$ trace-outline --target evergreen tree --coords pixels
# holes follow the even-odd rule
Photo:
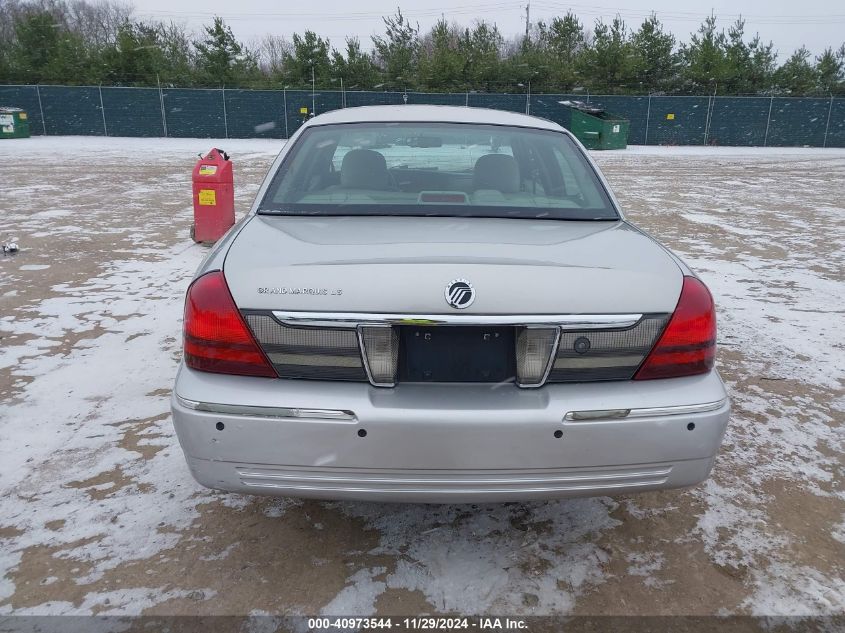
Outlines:
[[[435,90],[446,90],[465,87],[464,76],[464,61],[459,50],[459,34],[457,28],[449,24],[442,18],[436,22],[429,34],[424,37],[420,46],[418,62],[418,81],[425,88]]]
[[[775,72],[775,78],[778,88],[786,94],[799,95],[809,94],[816,88],[817,82],[816,72],[810,61],[811,55],[807,48],[802,46],[792,54],[782,66]]]
[[[724,33],[716,30],[716,17],[712,15],[707,17],[697,32],[691,36],[689,44],[682,45],[680,53],[683,61],[684,89],[694,93],[710,93],[718,88],[718,84],[724,82],[726,63],[726,41]]]
[[[172,22],[168,24],[161,23],[157,24],[159,43],[162,52],[163,64],[159,71],[159,77],[162,84],[170,86],[185,85],[195,85],[197,81],[192,43],[191,38],[183,26]]]
[[[201,40],[195,41],[197,71],[199,79],[209,85],[239,85],[254,78],[257,67],[257,61],[254,54],[246,50],[241,43],[236,40],[229,26],[219,17],[215,17],[212,25],[204,27],[205,37]]]
[[[773,81],[776,64],[777,53],[774,50],[773,43],[763,44],[758,34],[754,36],[749,45],[751,56],[748,72],[748,82],[750,87],[750,91],[756,93],[763,93],[770,92]]]
[[[566,92],[580,84],[578,62],[586,47],[586,38],[583,27],[577,17],[570,11],[562,18],[554,17],[548,27],[543,29],[542,36],[546,44],[552,70],[552,77],[555,91]]]
[[[503,38],[495,24],[490,25],[483,21],[476,23],[472,29],[468,28],[461,34],[458,44],[458,50],[463,66],[462,75],[468,89],[492,91],[496,90],[496,84],[500,79],[501,52],[503,47]]]
[[[41,12],[20,18],[15,23],[15,44],[12,55],[14,65],[21,78],[33,83],[39,83],[51,78],[51,65],[58,54],[59,42],[61,35],[54,22],[53,16],[47,12]]]
[[[631,33],[618,15],[610,24],[599,20],[590,34],[572,11],[531,25],[528,34],[505,39],[494,24],[482,20],[467,28],[442,18],[421,38],[418,25],[410,23],[400,10],[384,19],[385,33],[372,37],[372,53],[352,37],[341,50],[330,49],[329,41],[310,29],[290,42],[279,35],[268,35],[257,42],[254,52],[235,38],[230,28],[218,17],[194,39],[180,25],[133,19],[130,6],[115,0],[0,0],[0,83],[119,84],[181,86],[257,86],[310,88],[312,72],[320,89],[339,88],[341,79],[348,89],[424,89],[442,91],[570,92],[583,88],[596,92],[626,93],[739,94],[845,95],[845,46],[827,48],[814,58],[804,46],[792,54],[779,68],[773,43],[746,36],[744,20],[739,19],[725,30],[718,29],[715,15],[709,15],[685,43],[678,43],[653,14]]]
[[[284,75],[288,84],[294,87],[305,87],[310,88],[312,84],[312,70],[315,84],[324,87],[330,86],[333,75],[332,65],[329,53],[330,49],[329,41],[318,36],[315,32],[308,30],[302,35],[294,34],[292,44],[292,51],[283,56]]]
[[[740,18],[729,28],[725,44],[725,55],[721,89],[729,94],[745,94],[751,92],[753,88],[750,83],[751,53],[750,47],[744,42],[744,21]]]
[[[372,89],[379,81],[379,73],[370,54],[362,50],[358,38],[346,38],[346,52],[345,56],[334,49],[332,53],[332,64],[334,68],[334,73],[343,80],[345,88],[351,90],[363,90]]]
[[[845,90],[845,85],[843,85],[845,65],[845,44],[836,52],[830,47],[824,50],[821,56],[817,57],[815,70],[817,79],[817,88],[820,93],[833,95],[842,94]]]
[[[586,77],[591,91],[595,92],[600,91],[610,93],[632,91],[635,87],[635,58],[625,22],[617,15],[609,26],[599,19],[595,24],[593,41],[580,59],[580,71],[582,77]]]
[[[663,31],[663,27],[656,15],[652,14],[631,37],[631,44],[634,68],[633,74],[637,93],[670,91],[676,81],[678,61],[675,51],[675,40],[674,36]]]
[[[104,79],[114,84],[151,85],[156,84],[158,76],[168,64],[162,47],[160,27],[148,24],[126,21],[118,29],[114,44],[107,47],[102,54],[102,62],[105,68]]]
[[[419,46],[419,25],[414,26],[402,15],[401,10],[397,9],[397,13],[393,16],[383,18],[386,29],[385,36],[374,36],[372,40],[375,48],[377,62],[380,66],[390,87],[402,89],[415,86]]]
[[[22,16],[14,22],[15,42],[11,52],[11,73],[14,80],[30,83],[91,83],[99,80],[96,71],[91,65],[91,57],[83,39],[76,33],[67,30],[49,11],[38,11]]]
[[[0,42],[0,84],[11,79],[13,66],[12,65],[12,61],[10,55],[10,47],[3,46],[3,42]]]
[[[554,60],[549,50],[548,41],[548,26],[542,20],[533,25],[527,37],[520,36],[512,40],[509,51],[501,66],[502,70],[501,74],[502,82],[498,90],[521,92],[551,92],[557,90],[557,85],[553,77],[554,69]]]
[[[753,94],[767,91],[771,84],[775,63],[775,55],[772,44],[763,45],[758,34],[749,43],[745,43],[744,32],[745,24],[743,19],[738,19],[728,30],[727,38],[723,40],[724,52],[724,63],[719,85],[720,92],[730,94]]]

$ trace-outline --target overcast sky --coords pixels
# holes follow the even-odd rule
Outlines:
[[[283,0],[203,0],[199,2],[175,2],[171,0],[132,0],[137,16],[182,22],[192,29],[198,29],[214,15],[220,15],[228,22],[239,40],[249,42],[269,33],[287,36],[310,29],[331,40],[332,46],[342,49],[346,36],[357,36],[366,48],[371,48],[370,36],[383,32],[382,16],[394,13],[397,5],[425,31],[443,14],[447,19],[466,25],[480,19],[495,23],[506,37],[525,31],[525,1],[490,0],[485,3],[478,0],[443,0],[329,0],[294,2]],[[834,0],[720,0],[711,7],[700,3],[665,0],[600,0],[600,6],[588,4],[569,4],[555,0],[531,1],[530,14],[532,22],[564,14],[570,8],[588,29],[599,18],[609,21],[619,12],[630,28],[636,28],[652,10],[679,41],[686,41],[712,8],[719,20],[719,26],[727,28],[740,14],[746,19],[746,34],[759,32],[764,41],[773,41],[779,53],[779,63],[803,43],[816,55],[828,46],[838,48],[845,38],[845,2]]]

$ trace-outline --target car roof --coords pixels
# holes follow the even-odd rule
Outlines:
[[[339,109],[320,114],[307,122],[307,126],[327,125],[343,123],[382,122],[444,122],[507,125],[559,131],[565,131],[561,126],[549,120],[517,113],[493,109],[456,106],[426,105],[383,105],[381,106],[364,106]]]

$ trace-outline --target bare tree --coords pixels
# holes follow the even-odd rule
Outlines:
[[[266,75],[280,75],[283,71],[283,61],[286,55],[292,54],[293,48],[292,43],[286,38],[282,36],[267,34],[249,47],[257,53],[259,67],[262,73]]]
[[[119,26],[132,19],[134,10],[130,3],[112,0],[32,0],[28,1],[14,0],[0,0],[0,42],[11,42],[14,38],[14,26],[17,21],[26,16],[38,13],[48,13],[53,17],[57,28],[78,34],[88,44],[97,48],[114,43]]]
[[[72,0],[66,4],[66,19],[69,30],[76,32],[82,36],[85,41],[97,47],[103,46],[114,43],[116,33],[120,25],[131,19],[133,14],[133,6],[127,3],[110,0],[99,0],[95,1],[83,0]]]

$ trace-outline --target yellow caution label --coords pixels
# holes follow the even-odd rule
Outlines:
[[[666,116],[666,120],[674,120],[675,118],[675,114],[673,113],[668,113]]]
[[[199,175],[205,176],[208,175],[212,175],[216,174],[217,169],[217,165],[201,165],[199,169]]]
[[[19,115],[19,119],[22,120],[27,120],[27,113],[25,112],[20,112]]]
[[[199,205],[204,206],[212,206],[216,205],[216,194],[215,190],[201,189],[198,193],[198,201]]]
[[[300,110],[300,114],[308,114],[308,108],[306,107],[301,107]]]

